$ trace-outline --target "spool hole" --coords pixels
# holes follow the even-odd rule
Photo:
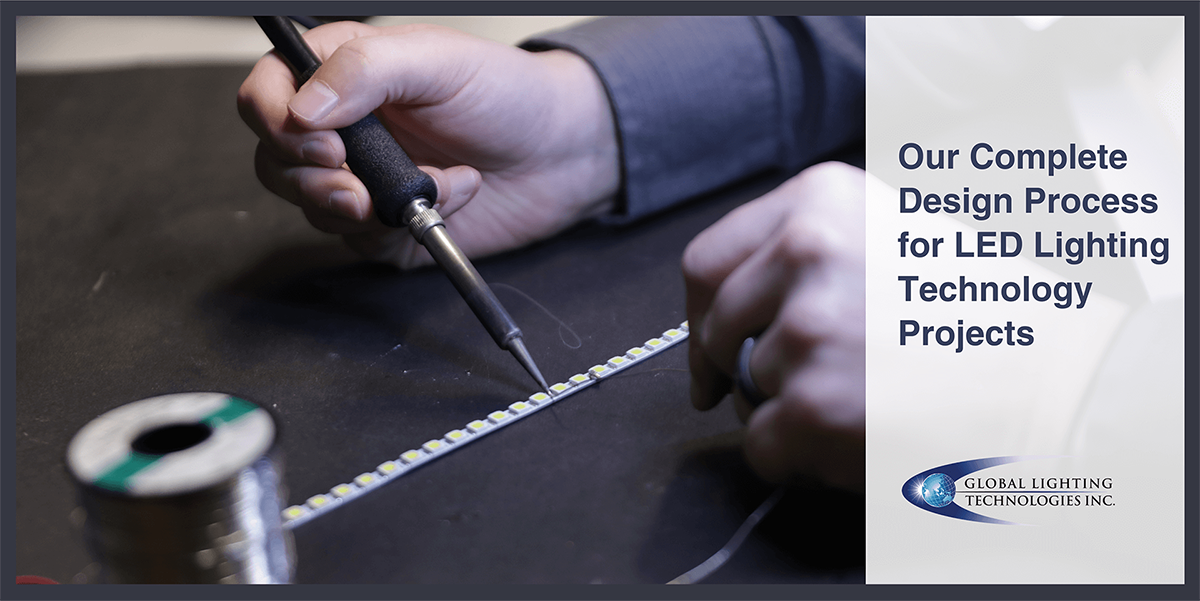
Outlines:
[[[192,447],[206,440],[211,435],[212,430],[208,425],[201,423],[187,423],[185,424],[172,424],[158,427],[147,431],[138,436],[131,444],[132,450],[139,453],[150,455],[162,455],[187,449]]]

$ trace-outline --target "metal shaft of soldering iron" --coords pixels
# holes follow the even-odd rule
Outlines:
[[[346,162],[352,171],[366,186],[371,196],[374,210],[382,223],[392,227],[407,227],[419,243],[424,245],[498,345],[511,353],[542,389],[549,393],[548,386],[524,344],[521,331],[465,255],[447,233],[440,215],[430,207],[437,195],[436,182],[415,165],[387,130],[373,114],[351,125],[337,130],[346,147]],[[298,75],[298,87],[305,83],[321,64],[287,17],[254,17],[279,53]]]

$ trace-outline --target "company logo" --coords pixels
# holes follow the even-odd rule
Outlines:
[[[1049,458],[1041,456],[1009,456],[978,459],[948,464],[924,471],[909,478],[902,487],[904,498],[917,507],[949,518],[1004,525],[1020,524],[982,514],[967,508],[1036,507],[1111,507],[1115,505],[1112,478],[1100,478],[1056,475],[1050,476],[992,477],[971,475],[986,469],[1012,463]]]

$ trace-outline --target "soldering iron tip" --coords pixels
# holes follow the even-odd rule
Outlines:
[[[509,342],[508,349],[518,361],[534,379],[539,385],[543,391],[550,395],[549,388],[544,378],[537,367],[520,337],[513,337]]]

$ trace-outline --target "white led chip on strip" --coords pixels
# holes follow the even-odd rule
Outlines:
[[[535,406],[525,401],[518,401],[508,406],[509,412],[519,415],[526,413],[534,409]]]
[[[318,510],[332,502],[332,500],[330,496],[323,494],[319,494],[311,497],[306,501],[306,505],[313,510]]]
[[[669,342],[672,342],[685,336],[685,333],[681,330],[673,328],[664,332],[660,337],[660,338]]]
[[[612,369],[604,365],[596,365],[589,369],[589,376],[598,379],[606,377],[612,373]]]
[[[310,511],[306,507],[300,506],[291,506],[283,511],[282,515],[285,522],[289,522],[293,520],[296,520],[307,515]]]
[[[677,327],[669,329],[657,338],[652,338],[644,343],[572,377],[566,382],[557,383],[550,387],[551,393],[537,392],[525,400],[514,402],[505,409],[492,412],[484,418],[471,421],[461,429],[451,430],[440,438],[428,440],[420,448],[406,451],[395,461],[387,461],[376,467],[375,471],[361,474],[354,479],[352,484],[339,484],[327,494],[319,494],[307,499],[303,505],[290,506],[282,511],[283,528],[293,528],[362,495],[392,479],[408,473],[411,469],[444,455],[498,429],[513,423],[617,373],[625,370],[687,339],[689,330],[686,320]]]

